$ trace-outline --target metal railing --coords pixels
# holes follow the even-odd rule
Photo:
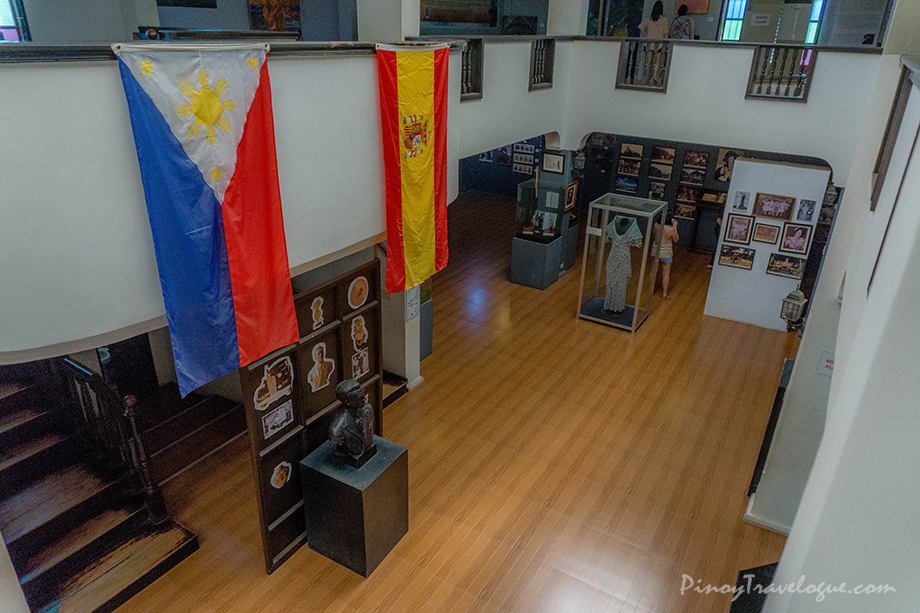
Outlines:
[[[746,98],[754,98],[802,102],[806,103],[818,52],[816,48],[804,46],[761,45],[755,48],[746,94]]]
[[[461,70],[461,100],[481,99],[483,89],[482,85],[483,63],[483,39],[469,39],[465,48],[462,53]]]
[[[555,39],[534,39],[531,44],[531,55],[529,85],[529,90],[547,88],[551,88],[553,83],[554,62],[555,52]]]
[[[626,40],[621,43],[616,83],[616,88],[635,89],[665,93],[667,88],[671,57],[673,50],[672,42],[665,40]]]

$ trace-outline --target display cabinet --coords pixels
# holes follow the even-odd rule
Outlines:
[[[667,203],[659,201],[608,193],[590,203],[587,218],[578,306],[578,317],[634,332],[648,317],[653,307],[653,296],[658,266],[658,251],[665,221]]]
[[[539,186],[535,178],[519,183],[516,210],[516,235],[512,240],[512,263],[510,280],[515,283],[543,290],[563,276],[574,263],[577,240],[571,240],[569,223],[571,214],[565,210],[567,185],[540,178]]]

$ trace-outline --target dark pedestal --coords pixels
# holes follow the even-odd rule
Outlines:
[[[327,441],[300,462],[301,468],[307,526],[307,537],[310,548],[366,577],[370,575],[391,550],[408,531],[408,453],[406,448],[375,435],[378,453],[359,469],[338,462],[333,455],[335,445]]]

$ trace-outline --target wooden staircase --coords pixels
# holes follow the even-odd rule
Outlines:
[[[162,499],[149,471],[149,463],[140,429],[135,425],[137,406],[125,409],[101,378],[66,357],[42,362],[0,368],[0,530],[32,611],[111,611],[198,549],[197,537],[167,516]]]

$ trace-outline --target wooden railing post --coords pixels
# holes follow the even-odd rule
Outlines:
[[[141,433],[137,425],[137,412],[136,399],[133,395],[129,395],[124,398],[125,409],[124,414],[130,424],[131,432],[131,445],[134,461],[143,489],[147,509],[152,522],[157,523],[166,520],[168,516],[161,491],[153,479],[151,474],[149,460],[146,452]]]

